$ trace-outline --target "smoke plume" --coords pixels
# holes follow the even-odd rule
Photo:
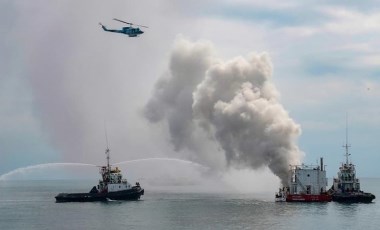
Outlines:
[[[180,37],[176,42],[172,51],[168,71],[157,82],[152,96],[145,108],[145,116],[150,122],[167,124],[171,142],[178,153],[185,149],[190,150],[202,164],[212,165],[213,160],[218,161],[221,155],[228,167],[258,169],[266,166],[286,184],[289,164],[298,163],[301,155],[296,143],[297,139],[301,132],[299,125],[294,122],[279,101],[279,93],[271,80],[272,70],[272,64],[267,54],[251,54],[246,57],[238,57],[228,61],[222,61],[214,55],[212,44],[203,42],[192,43]],[[201,148],[206,145],[216,145],[215,151],[211,152]],[[220,150],[223,154],[219,154]]]

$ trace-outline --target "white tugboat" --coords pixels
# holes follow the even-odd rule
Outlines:
[[[291,165],[289,170],[288,183],[285,187],[279,189],[279,192],[275,196],[275,201],[278,202],[282,201],[291,202],[331,202],[331,197],[326,191],[327,182],[326,173],[323,163],[323,157],[320,160],[320,165]]]
[[[125,179],[123,179],[121,172],[117,167],[112,168],[109,162],[110,158],[110,151],[107,147],[106,151],[107,159],[107,166],[102,166],[100,169],[100,174],[102,175],[102,179],[100,180],[98,185],[93,187],[89,193],[62,193],[58,194],[55,198],[57,202],[87,202],[96,201],[117,200],[138,200],[144,193],[144,189],[141,188],[139,182],[136,182],[135,186],[133,186]]]
[[[338,177],[333,179],[333,185],[329,191],[332,195],[332,200],[337,202],[352,203],[371,203],[374,198],[375,200],[375,195],[361,191],[360,188],[360,182],[358,178],[356,178],[356,174],[355,165],[350,162],[348,158],[350,155],[348,151],[349,146],[348,144],[347,129],[346,132],[346,143],[343,147],[345,148],[346,152],[345,151],[346,162],[342,164],[337,174]]]

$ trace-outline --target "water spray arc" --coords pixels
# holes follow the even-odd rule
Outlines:
[[[16,174],[23,174],[28,172],[29,171],[37,169],[42,169],[54,167],[76,166],[85,166],[98,167],[98,166],[93,164],[79,163],[44,163],[46,164],[41,164],[28,166],[26,167],[18,168],[7,173],[0,175],[0,181],[2,180],[6,180],[11,179],[10,177]]]
[[[4,174],[0,175],[0,181],[3,180],[7,180],[12,179],[12,176],[19,174],[24,174],[33,170],[41,169],[45,169],[55,167],[68,167],[66,166],[75,167],[79,167],[83,166],[92,167],[102,167],[94,164],[80,163],[43,163],[45,164],[30,165],[32,166],[23,167],[10,171]],[[186,160],[179,159],[175,158],[140,158],[142,159],[137,159],[125,161],[120,162],[112,164],[107,163],[113,166],[132,163],[138,162],[155,161],[169,161],[187,164],[195,166],[200,168],[207,169],[208,169],[208,167],[198,163]],[[106,154],[108,153],[109,155],[109,151],[107,152],[106,150]]]

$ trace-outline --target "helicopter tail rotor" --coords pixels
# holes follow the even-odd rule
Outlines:
[[[103,24],[99,22],[100,27],[101,26],[103,30],[107,30],[107,29]]]

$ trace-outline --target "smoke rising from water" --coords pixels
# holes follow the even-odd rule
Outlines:
[[[301,132],[300,126],[293,121],[279,101],[279,93],[271,81],[272,69],[272,64],[267,54],[251,54],[247,57],[238,57],[228,61],[221,61],[215,57],[212,44],[204,42],[192,43],[182,38],[178,38],[173,48],[167,73],[158,80],[152,96],[145,108],[145,116],[150,122],[157,123],[162,122],[167,124],[170,136],[170,140],[176,151],[190,150],[202,164],[213,166],[213,161],[219,161],[222,156],[227,166],[238,168],[245,168],[258,169],[266,166],[281,179],[284,185],[287,180],[287,173],[289,164],[299,163],[302,154],[298,148],[296,142]],[[216,146],[213,152],[203,146]]]

